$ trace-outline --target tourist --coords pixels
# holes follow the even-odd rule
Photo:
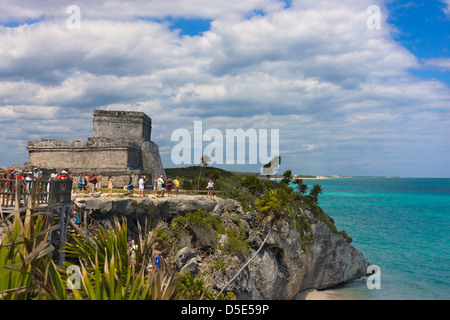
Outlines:
[[[162,179],[161,190],[161,196],[164,197],[167,185],[166,179]]]
[[[24,193],[24,186],[26,185],[24,181],[23,172],[24,171],[19,171],[18,175],[17,176],[17,184],[19,184],[15,187],[17,187],[19,202],[19,204],[21,204],[22,196]],[[20,186],[20,190],[19,188],[18,186]]]
[[[90,191],[90,195],[94,195],[92,194],[97,190],[95,189],[96,183],[96,176],[94,172],[92,172],[89,176],[88,180],[88,184]]]
[[[43,179],[42,173],[41,170],[40,172],[36,166],[33,170],[33,176],[35,181],[42,181]]]
[[[100,190],[100,193],[102,193],[102,177],[101,173],[98,173],[96,176],[96,190]]]
[[[27,186],[28,190],[31,190],[32,188],[32,181],[34,180],[32,171],[28,172],[26,177],[25,179],[27,182]]]
[[[154,194],[157,194],[158,176],[156,174],[155,177],[153,181],[153,190]]]
[[[214,196],[212,194],[212,192],[214,188],[214,184],[212,180],[209,180],[207,187],[208,192],[207,195],[208,196],[212,196],[210,197]]]
[[[144,197],[145,181],[146,183],[147,179],[146,176],[144,176],[140,178],[138,182],[139,188],[139,197]]]
[[[169,198],[171,195],[172,191],[173,183],[169,177],[167,180],[166,186],[166,190],[168,194]]]
[[[157,197],[161,197],[162,193],[163,195],[162,191],[163,187],[162,188],[163,184],[163,176],[161,175],[159,179],[158,177],[157,184]]]
[[[77,179],[77,187],[79,192],[81,193],[85,193],[86,189],[86,178],[84,173],[80,173],[79,177]]]
[[[162,252],[157,249],[158,245],[158,243],[155,243],[155,247],[152,255],[151,260],[155,265],[155,271],[157,272],[160,267],[161,260],[163,260],[165,263],[165,260],[162,255],[161,253]]]
[[[134,239],[130,239],[132,240],[129,243],[129,251],[131,259],[131,263],[133,267],[135,267],[136,261],[136,255],[137,245],[135,245],[135,243]]]
[[[64,169],[58,177],[58,180],[61,180],[70,179],[69,173],[65,170]]]
[[[128,184],[126,188],[127,192],[128,190],[127,194],[128,196],[132,196],[133,194],[133,187],[134,189],[132,178],[130,175]]]
[[[179,179],[177,176],[176,178],[173,182],[173,185],[175,189],[175,195],[178,196],[179,194],[179,188],[180,184]]]
[[[48,181],[46,189],[47,193],[44,198],[46,200],[44,201],[49,201],[51,199],[49,198],[50,192],[50,186],[52,182],[58,180],[58,174],[54,173],[51,173],[49,178]]]
[[[6,171],[4,171],[1,176],[0,179],[3,179],[0,182],[0,192],[2,192],[2,193],[7,191],[6,189],[7,183],[6,178],[7,180],[8,172]],[[3,204],[3,197],[1,200]]]
[[[113,182],[114,180],[111,175],[110,177],[109,175],[108,180],[108,184],[109,196],[112,196],[113,186]]]
[[[33,174],[30,170],[30,172],[28,172],[25,178],[26,185],[27,189],[25,193],[24,200],[25,204],[27,204],[29,199],[29,196],[31,193],[33,182]]]
[[[6,188],[8,193],[10,194],[9,199],[10,203],[12,204],[13,199],[13,195],[15,186],[15,182],[16,176],[15,171],[12,167],[11,169],[10,167],[9,172],[7,175],[7,179],[10,180],[6,182]]]

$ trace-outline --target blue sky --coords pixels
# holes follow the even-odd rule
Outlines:
[[[426,1],[394,1],[387,6],[390,13],[388,22],[398,28],[399,33],[394,39],[420,59],[443,58],[450,58],[450,20],[448,16],[444,11],[446,4],[438,0]],[[436,70],[425,67],[424,70],[412,70],[411,72],[419,76],[438,79],[450,83],[450,70]]]
[[[216,129],[224,133],[228,129],[280,129],[281,170],[290,169],[294,172],[307,174],[424,176],[431,177],[450,176],[450,51],[450,1],[343,0],[338,2],[330,0],[273,0],[223,1],[185,0],[79,1],[81,28],[68,28],[68,2],[20,0],[0,3],[0,121],[10,129],[0,131],[0,166],[25,163],[28,158],[26,142],[43,138],[81,140],[92,136],[92,114],[94,109],[145,111],[153,120],[153,139],[159,146],[164,166],[173,167],[171,151],[176,144],[171,138],[172,131],[182,128],[192,131],[194,121],[203,121],[204,130]],[[381,29],[369,30],[365,21],[369,18],[367,7],[377,4],[381,14]],[[260,165],[219,165],[230,170],[259,171]]]

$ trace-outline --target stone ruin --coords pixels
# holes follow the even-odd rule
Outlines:
[[[152,119],[142,112],[120,111],[94,110],[93,127],[93,137],[85,141],[71,141],[48,139],[42,139],[38,141],[28,141],[29,161],[27,167],[37,167],[44,172],[53,171],[60,171],[69,169],[75,179],[82,171],[88,177],[91,172],[102,173],[103,187],[107,187],[107,180],[109,176],[113,176],[115,186],[126,186],[131,175],[136,188],[139,177],[146,175],[148,180],[147,184],[151,184],[154,176],[165,175],[159,152],[158,146],[151,141]]]

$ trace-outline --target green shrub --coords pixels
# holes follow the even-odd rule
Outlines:
[[[235,227],[231,228],[229,228],[226,233],[228,238],[223,248],[226,252],[232,255],[240,255],[245,256],[250,246],[249,246],[248,242],[244,238],[245,234],[243,230],[239,228]]]

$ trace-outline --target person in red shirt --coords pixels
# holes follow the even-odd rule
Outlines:
[[[69,179],[70,177],[67,171],[63,170],[60,175],[59,174],[58,180]]]
[[[89,184],[90,194],[93,195],[93,193],[97,191],[96,186],[97,182],[95,173],[93,171],[89,176],[88,180]]]

